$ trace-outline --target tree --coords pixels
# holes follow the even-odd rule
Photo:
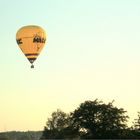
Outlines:
[[[49,118],[46,124],[47,128],[51,130],[56,129],[59,131],[64,128],[67,127],[68,119],[69,115],[65,113],[58,109],[57,110],[57,111],[52,113],[51,118]]]
[[[65,113],[59,109],[57,109],[57,111],[52,113],[51,118],[48,119],[46,123],[46,126],[44,128],[43,134],[41,138],[42,139],[61,139],[68,138],[73,139],[71,138],[75,137],[75,135],[77,131],[73,130],[73,128],[71,126],[71,120],[70,115]]]
[[[138,131],[140,131],[140,112],[138,112],[138,117],[137,120],[136,118],[133,126],[133,130],[134,129]]]
[[[134,119],[133,126],[131,128],[131,132],[133,136],[133,138],[135,138],[140,139],[140,112],[138,112],[138,118],[136,119]]]
[[[128,116],[124,114],[127,112],[123,110],[125,109],[120,108],[119,110],[118,108],[113,106],[113,102],[106,104],[105,105],[102,101],[98,101],[97,99],[93,101],[86,101],[79,106],[72,114],[73,121],[74,127],[78,129],[81,133],[81,137],[84,138],[118,138],[123,137],[124,131],[127,127],[126,123],[128,118]]]

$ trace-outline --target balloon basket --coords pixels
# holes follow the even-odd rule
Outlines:
[[[31,68],[34,68],[34,65],[31,65]]]

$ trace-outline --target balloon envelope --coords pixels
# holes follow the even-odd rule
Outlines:
[[[34,62],[37,58],[45,44],[46,40],[46,34],[44,30],[40,26],[32,25],[28,25],[30,26],[25,26],[21,28],[17,31],[16,38],[17,43],[20,48],[31,64],[35,63]],[[33,67],[33,66],[34,65],[30,66]]]

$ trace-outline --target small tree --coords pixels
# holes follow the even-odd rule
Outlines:
[[[63,112],[59,109],[57,109],[57,111],[52,113],[51,118],[49,118],[46,124],[47,128],[50,130],[58,129],[57,130],[59,131],[67,127],[69,115]]]
[[[41,138],[42,139],[61,139],[68,138],[72,139],[77,134],[76,132],[78,131],[73,130],[71,123],[71,120],[70,115],[63,112],[59,109],[57,109],[57,111],[52,113],[51,118],[48,119],[46,123],[46,126],[44,128],[43,134]]]
[[[140,131],[140,112],[138,112],[138,117],[139,118],[135,119],[134,123],[133,128],[134,129],[138,131]]]
[[[131,138],[135,138],[140,139],[140,112],[138,112],[138,118],[136,120],[135,118],[133,124],[131,128],[131,132],[133,137]]]

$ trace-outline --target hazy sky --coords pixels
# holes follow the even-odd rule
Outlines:
[[[21,130],[42,130],[50,114],[58,108],[62,109],[65,112],[70,112],[77,108],[79,104],[87,100],[94,100],[97,98],[106,103],[115,100],[114,106],[121,107],[128,111],[131,120],[137,117],[137,111],[140,111],[140,26],[140,0],[37,0],[25,0],[21,1],[17,0],[2,0],[0,6],[0,39],[1,43],[0,48],[1,49],[0,62],[0,131]],[[30,69],[30,64],[16,44],[15,36],[18,29],[24,25],[38,25],[44,28],[48,35],[47,43],[42,52],[35,63],[35,69]]]

